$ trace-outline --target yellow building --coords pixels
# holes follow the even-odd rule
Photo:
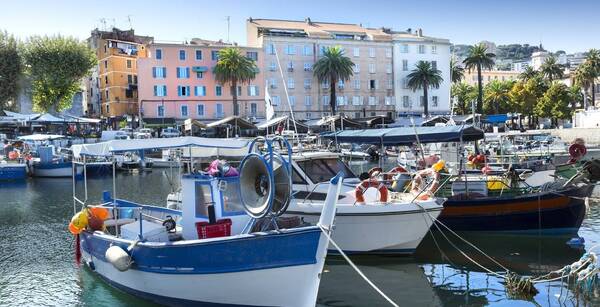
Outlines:
[[[106,118],[122,117],[128,115],[134,116],[138,115],[137,70],[137,59],[147,57],[147,45],[153,41],[152,37],[134,35],[134,30],[123,31],[113,27],[112,31],[101,31],[97,29],[93,30],[88,40],[89,46],[97,52],[98,66],[93,70],[92,75],[86,83],[88,99],[86,114],[91,115],[98,114]]]
[[[482,83],[485,87],[485,85],[493,80],[505,81],[512,80],[518,80],[518,75],[519,77],[520,72],[516,71],[484,70],[482,72]],[[473,70],[469,72],[469,70],[465,70],[463,81],[471,85],[478,85],[477,76],[477,71]]]

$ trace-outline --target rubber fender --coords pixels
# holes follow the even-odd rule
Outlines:
[[[131,256],[122,248],[118,246],[113,245],[106,250],[105,257],[109,263],[110,263],[119,271],[123,272],[129,269],[131,262]]]

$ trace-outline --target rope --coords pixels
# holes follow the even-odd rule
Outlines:
[[[398,307],[399,305],[397,304],[390,298],[371,281],[364,274],[351,260],[343,251],[331,237],[328,232],[323,226],[319,224],[319,227],[328,240],[336,249],[343,257],[356,272],[376,291],[386,300],[393,306]]]

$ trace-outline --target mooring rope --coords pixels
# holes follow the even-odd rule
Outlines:
[[[393,306],[398,307],[399,305],[397,304],[390,298],[370,280],[366,276],[351,260],[343,251],[331,237],[328,232],[323,226],[319,224],[319,227],[328,240],[336,249],[343,257],[356,272],[376,291],[386,300]]]

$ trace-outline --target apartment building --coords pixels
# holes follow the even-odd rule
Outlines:
[[[247,23],[247,45],[261,48],[266,56],[261,67],[276,114],[288,114],[291,106],[297,119],[314,119],[330,115],[330,83],[320,83],[313,76],[312,68],[322,55],[326,47],[340,46],[355,65],[352,78],[345,82],[338,82],[336,91],[337,95],[337,112],[356,118],[383,115],[395,116],[394,81],[392,41],[390,30],[385,28],[375,29],[353,24],[320,22],[312,21],[308,18],[302,21],[248,18]]]
[[[484,86],[490,82],[494,80],[505,81],[513,80],[514,81],[518,80],[520,73],[519,71],[512,71],[490,70],[482,70],[482,83]],[[477,70],[464,70],[464,82],[465,82],[471,85],[477,86],[478,83],[477,78]]]
[[[450,109],[450,95],[451,83],[450,60],[450,41],[446,39],[424,36],[421,28],[414,31],[409,29],[402,32],[392,32],[393,46],[393,51],[395,99],[396,108],[398,115],[407,114],[421,114],[423,111],[424,98],[422,90],[414,91],[408,88],[408,76],[416,66],[419,61],[426,61],[430,62],[432,67],[441,71],[442,81],[439,87],[428,89],[428,108],[430,114],[441,114],[448,113]]]
[[[228,84],[221,84],[216,81],[212,71],[218,60],[218,54],[221,49],[231,47],[240,48],[242,53],[256,62],[258,67],[263,67],[264,55],[262,49],[238,46],[217,41],[212,41],[197,39],[193,39],[187,43],[161,43],[155,42],[147,46],[148,58],[138,58],[139,102],[145,123],[167,118],[180,122],[189,118],[197,119],[201,121],[209,122],[233,115],[238,115],[253,121],[265,118],[264,87],[263,73],[260,69],[255,79],[249,84],[239,84],[237,89],[239,110],[235,113],[232,98],[233,88]]]
[[[115,118],[119,120],[124,116],[136,116],[138,112],[138,99],[137,88],[138,84],[137,65],[137,59],[147,57],[146,47],[153,39],[152,37],[135,35],[134,29],[122,31],[114,27],[111,31],[101,31],[97,29],[93,30],[88,41],[89,46],[95,51],[98,59],[98,64],[92,71],[91,75],[85,82],[88,101],[85,112],[89,115],[100,115],[106,118]]]

